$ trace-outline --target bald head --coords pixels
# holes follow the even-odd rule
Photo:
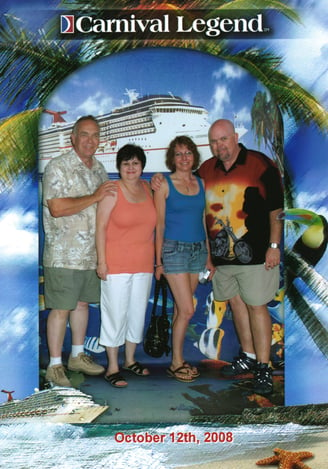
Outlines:
[[[238,156],[240,149],[238,142],[238,135],[235,131],[233,123],[229,120],[223,119],[219,119],[212,124],[209,130],[208,136],[209,138],[209,142],[213,156],[214,156],[221,160],[224,165],[226,169],[229,169],[236,160]]]
[[[225,131],[225,132],[230,134],[234,134],[235,132],[234,124],[230,120],[224,119],[219,119],[215,121],[214,121],[212,125],[210,126],[208,134],[209,134],[209,140],[211,133],[218,131]]]

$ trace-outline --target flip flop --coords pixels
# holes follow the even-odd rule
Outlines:
[[[149,375],[149,372],[147,369],[147,368],[143,366],[143,365],[136,361],[136,362],[131,365],[127,367],[123,367],[123,369],[128,371],[132,372],[138,376],[147,376]],[[145,370],[147,370],[148,372],[148,373],[144,373]]]
[[[104,378],[106,381],[114,387],[119,388],[123,388],[127,386],[128,384],[126,381],[119,372],[117,372],[110,375],[105,375]],[[118,384],[119,382],[123,382],[123,384]]]
[[[169,376],[181,382],[192,382],[195,380],[195,376],[192,375],[190,367],[188,367],[184,365],[181,365],[183,366],[176,368],[178,369],[173,370],[169,367],[166,371],[168,375]]]
[[[194,366],[185,361],[183,362],[183,366],[190,369],[191,373],[192,376],[196,378],[200,376],[200,373],[198,369]]]

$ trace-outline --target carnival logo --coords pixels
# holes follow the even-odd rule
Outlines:
[[[74,34],[75,30],[74,25],[74,15],[61,15],[60,18],[60,32],[64,34]]]

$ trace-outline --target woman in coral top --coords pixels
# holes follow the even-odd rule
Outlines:
[[[121,148],[117,154],[116,165],[121,177],[117,184],[117,191],[114,196],[104,198],[97,207],[96,243],[98,260],[97,273],[101,280],[101,320],[100,343],[106,347],[108,362],[105,378],[113,387],[124,387],[128,384],[125,378],[120,373],[118,358],[119,347],[125,344],[125,362],[122,368],[141,376],[149,375],[149,370],[134,359],[137,344],[141,342],[143,338],[145,315],[151,288],[154,265],[154,230],[156,223],[156,213],[149,184],[140,178],[146,163],[145,153],[140,147],[129,144]]]

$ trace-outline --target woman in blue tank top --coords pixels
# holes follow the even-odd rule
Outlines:
[[[199,376],[198,369],[185,361],[183,357],[184,339],[189,322],[194,313],[193,295],[197,287],[199,274],[210,261],[208,257],[207,240],[205,225],[205,194],[202,180],[192,173],[197,169],[200,161],[200,156],[197,148],[193,141],[187,136],[178,136],[170,144],[166,156],[166,165],[171,170],[171,174],[165,177],[160,189],[154,193],[154,200],[157,213],[156,240],[156,256],[155,275],[158,280],[163,273],[168,282],[175,301],[172,325],[172,359],[171,364],[167,371],[168,375],[180,381],[190,382]]]

